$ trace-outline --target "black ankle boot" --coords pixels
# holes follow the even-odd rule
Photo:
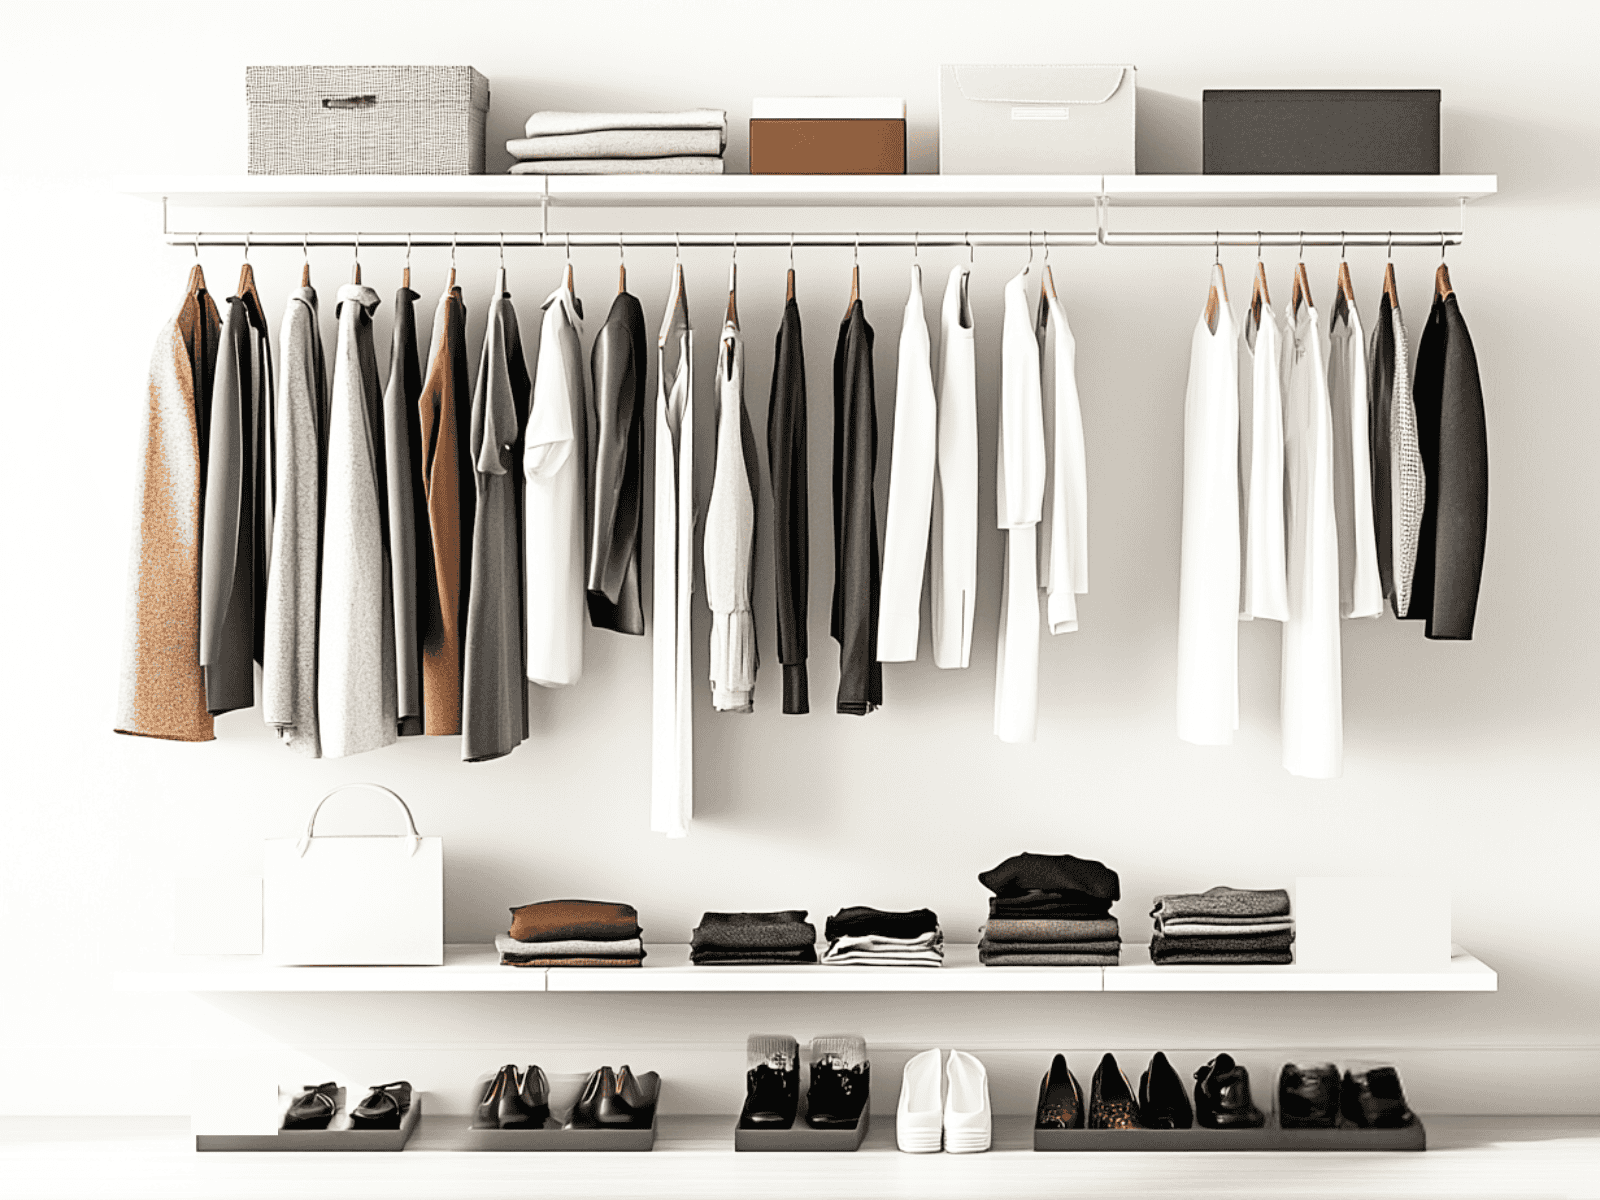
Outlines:
[[[1343,1116],[1350,1122],[1360,1128],[1396,1129],[1411,1127],[1416,1119],[1406,1102],[1397,1071],[1393,1066],[1381,1066],[1363,1070],[1345,1072],[1340,1095],[1340,1106]]]
[[[1333,1063],[1287,1063],[1281,1068],[1278,1091],[1279,1126],[1286,1129],[1331,1128],[1336,1127],[1339,1109],[1340,1083],[1338,1070]]]
[[[1227,1054],[1221,1054],[1196,1072],[1194,1094],[1197,1121],[1201,1127],[1214,1129],[1259,1128],[1264,1125],[1264,1115],[1252,1104],[1248,1072]]]

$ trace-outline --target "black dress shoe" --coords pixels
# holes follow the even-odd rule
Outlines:
[[[1139,1092],[1139,1115],[1141,1124],[1148,1129],[1172,1130],[1192,1128],[1193,1123],[1193,1111],[1182,1081],[1162,1052],[1156,1052],[1141,1078]]]
[[[600,1128],[599,1105],[603,1093],[615,1090],[615,1077],[610,1067],[603,1067],[592,1072],[586,1080],[563,1128],[568,1129],[591,1129]]]
[[[1106,1052],[1093,1077],[1087,1122],[1087,1128],[1133,1130],[1143,1128],[1131,1088],[1112,1054]]]
[[[1333,1063],[1287,1063],[1281,1069],[1278,1090],[1278,1110],[1280,1127],[1287,1129],[1336,1128],[1339,1109],[1340,1081],[1338,1070]]]
[[[1340,1092],[1340,1109],[1347,1121],[1361,1128],[1393,1129],[1410,1127],[1417,1119],[1407,1105],[1397,1071],[1393,1066],[1381,1066],[1359,1071],[1345,1071]]]
[[[609,1080],[603,1077],[596,1106],[596,1117],[599,1125],[609,1128],[647,1128],[651,1125],[659,1093],[659,1075],[652,1071],[637,1076],[625,1065],[613,1075],[607,1067],[604,1072],[610,1076]]]
[[[747,1097],[741,1114],[739,1127],[745,1129],[792,1129],[798,1108],[800,1075],[798,1061],[792,1058],[787,1068],[781,1070],[764,1062],[747,1071]]]
[[[542,1128],[548,1113],[547,1107],[542,1115],[529,1111],[523,1102],[522,1095],[524,1084],[522,1077],[515,1066],[508,1064],[502,1068],[486,1086],[478,1103],[476,1128],[500,1129],[517,1129]]]
[[[334,1081],[316,1085],[306,1085],[303,1093],[292,1101],[286,1113],[282,1128],[286,1130],[325,1130],[337,1110],[337,1085]]]
[[[825,1055],[822,1059],[812,1062],[810,1084],[807,1095],[807,1121],[811,1127],[821,1129],[856,1129],[869,1097],[870,1081],[870,1062],[864,1062],[848,1066],[834,1055]]]
[[[550,1117],[548,1080],[541,1068],[530,1064],[522,1074],[518,1097],[523,1113],[531,1128],[543,1128]]]
[[[1259,1128],[1264,1125],[1264,1115],[1252,1104],[1248,1072],[1228,1054],[1221,1054],[1196,1072],[1194,1094],[1197,1121],[1201,1127],[1214,1129]]]
[[[351,1113],[351,1127],[355,1129],[399,1130],[403,1116],[410,1106],[412,1089],[408,1081],[401,1081],[373,1087],[367,1096]]]
[[[1084,1128],[1084,1109],[1081,1089],[1069,1069],[1063,1055],[1057,1053],[1041,1083],[1036,1114],[1036,1129],[1057,1129]]]

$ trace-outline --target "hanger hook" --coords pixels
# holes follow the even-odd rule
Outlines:
[[[406,236],[406,245],[405,266],[409,270],[411,260],[412,250],[412,233],[408,232]]]
[[[1028,243],[1028,265],[1032,264],[1034,256],[1033,239],[1033,232],[1031,229],[1027,231]]]
[[[565,255],[567,263],[570,264],[571,260],[571,252],[570,231],[565,233]]]
[[[619,263],[625,262],[625,252],[624,237],[623,233],[619,230],[618,235]]]
[[[200,254],[200,243],[201,231],[196,230],[194,234],[193,248],[194,252],[194,258],[198,261]]]
[[[1446,237],[1444,231],[1440,231],[1441,261],[1442,263],[1446,257]]]
[[[353,246],[353,261],[359,265],[360,237],[360,231],[356,231]]]
[[[919,241],[920,237],[919,232],[914,230],[913,233],[913,241],[914,261],[919,259],[920,255],[920,248]]]
[[[731,263],[736,263],[738,250],[737,233],[735,230],[731,235],[732,241]]]
[[[1258,229],[1257,257],[1259,262],[1261,260],[1262,256],[1263,232]]]
[[[1043,252],[1042,261],[1048,265],[1050,250],[1048,240],[1048,229],[1042,232],[1042,244]]]
[[[859,266],[859,231],[855,232],[853,255],[853,266]]]
[[[309,260],[308,239],[308,234],[303,231],[302,238],[302,246],[303,258],[308,264]]]
[[[680,234],[674,231],[674,258],[676,263],[681,262],[681,247]]]
[[[1386,253],[1386,260],[1392,260],[1393,236],[1393,232],[1391,229],[1388,234]]]
[[[454,271],[457,261],[457,233],[452,231],[451,248],[451,267]]]
[[[505,268],[505,237],[503,229],[499,236],[499,263],[502,270]]]
[[[1341,253],[1340,257],[1342,262],[1345,260],[1346,254],[1347,232],[1341,229],[1341,240],[1340,245]]]
[[[1303,259],[1304,245],[1304,230],[1299,230],[1299,246],[1298,253],[1299,257]]]
[[[795,262],[794,254],[795,244],[795,233],[791,231],[789,246],[789,269],[793,271]]]
[[[964,242],[969,251],[969,264],[975,263],[975,251],[970,236],[970,231],[964,231]]]
[[[1214,232],[1214,265],[1220,265],[1220,229]]]
[[[247,262],[249,254],[251,242],[251,232],[246,230],[244,241],[243,259]]]

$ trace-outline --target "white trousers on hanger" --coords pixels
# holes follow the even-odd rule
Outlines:
[[[1047,456],[1043,421],[1039,347],[1025,294],[1026,266],[1006,284],[1002,339],[1002,366],[997,463],[997,525],[1006,532],[1006,561],[996,663],[995,734],[1001,741],[1016,743],[1032,741],[1036,735],[1040,628],[1040,603],[1037,563],[1037,539],[1044,498]]]
[[[1289,615],[1282,628],[1281,718],[1283,767],[1292,774],[1313,778],[1335,778],[1342,772],[1342,712],[1339,607],[1339,551],[1333,480],[1332,424],[1316,310],[1308,305],[1286,322],[1292,333],[1284,354],[1287,591]]]
[[[882,662],[912,662],[917,656],[923,576],[927,560],[938,438],[938,416],[930,360],[930,340],[924,314],[920,267],[913,264],[899,347],[890,482],[879,604],[877,659]]]
[[[1193,333],[1184,422],[1184,463],[1177,663],[1177,728],[1180,739],[1199,745],[1230,744],[1238,724],[1237,637],[1240,568],[1237,459],[1238,445],[1238,394],[1236,329],[1230,305],[1220,296],[1214,333],[1202,313]]]
[[[654,563],[652,629],[652,762],[651,829],[671,837],[685,837],[693,810],[691,601],[693,577],[694,485],[693,423],[693,334],[678,275],[659,341],[654,458]]]
[[[977,500],[978,478],[975,355],[975,329],[967,293],[968,269],[959,265],[951,270],[941,308],[938,393],[936,474],[933,494],[931,532],[931,619],[934,662],[941,669],[965,668],[969,665],[977,586]]]

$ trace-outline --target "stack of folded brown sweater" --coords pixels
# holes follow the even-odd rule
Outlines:
[[[556,966],[639,967],[645,954],[635,908],[621,903],[566,899],[546,901],[511,909],[511,930],[496,937],[496,948],[500,951],[502,964],[523,967]]]
[[[992,870],[979,874],[979,880],[994,892],[978,949],[980,961],[987,966],[1116,966],[1120,960],[1119,922],[1109,914],[1112,902],[1120,898],[1120,882],[1116,872],[1097,861],[1079,859],[1070,855],[1041,855],[1025,853],[1009,858]]]
[[[1156,925],[1149,949],[1154,964],[1288,964],[1293,962],[1294,925],[1290,912],[1290,899],[1286,890],[1244,890],[1217,886],[1203,893],[1158,895],[1151,914]]]
[[[517,161],[509,170],[514,174],[722,174],[726,135],[726,113],[722,110],[702,109],[677,112],[647,112],[615,113],[543,111],[534,113],[527,121],[524,138],[508,140],[507,149]]]
[[[786,965],[816,963],[816,929],[807,920],[808,913],[803,909],[760,913],[705,913],[692,935],[690,960],[696,965]]]

